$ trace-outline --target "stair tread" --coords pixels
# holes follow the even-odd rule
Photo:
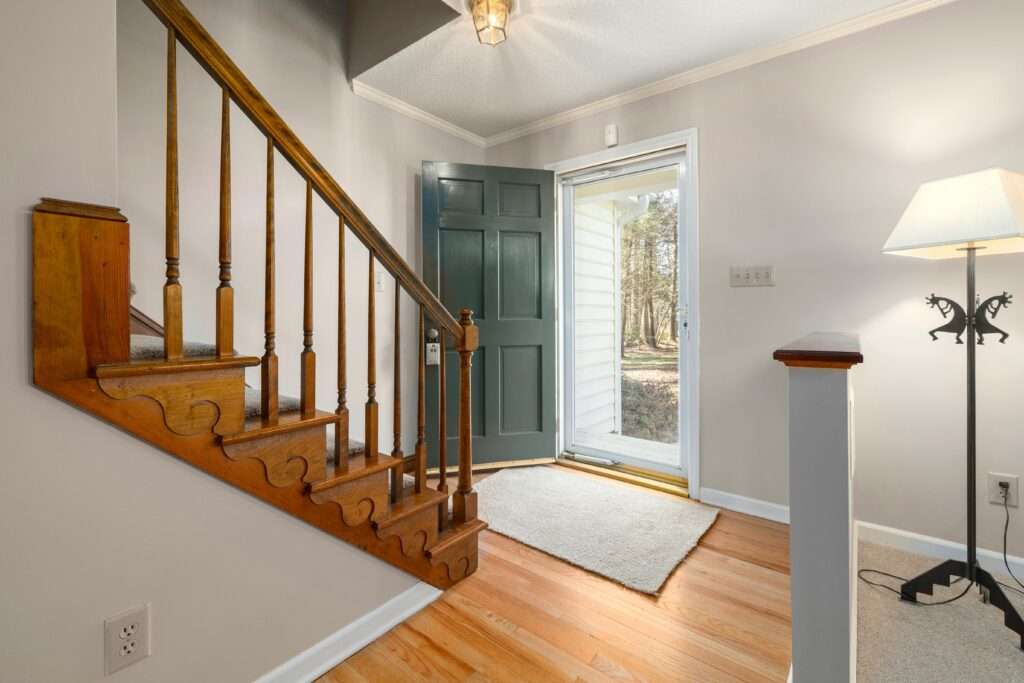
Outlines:
[[[479,519],[474,519],[445,530],[441,535],[438,541],[426,551],[429,557],[434,558],[469,535],[478,533],[488,527],[487,523]]]
[[[258,417],[261,416],[261,391],[259,388],[245,387],[245,414],[246,418]],[[278,397],[278,407],[279,413],[283,413],[300,410],[300,398],[279,394]]]
[[[317,411],[311,416],[304,417],[298,410],[279,414],[278,423],[270,425],[264,424],[260,416],[249,417],[245,422],[242,432],[222,437],[223,445],[229,445],[291,432],[318,426],[323,426],[335,423],[338,418],[333,412]]]
[[[375,522],[375,526],[379,529],[386,528],[424,509],[443,504],[447,498],[447,494],[429,488],[418,494],[411,491],[405,491],[402,499],[396,504],[392,505],[386,517]]]
[[[349,439],[348,444],[349,444],[348,451],[351,458],[364,453],[365,448],[363,443],[353,439]],[[329,431],[327,437],[328,466],[332,467],[336,435],[334,431]]]
[[[134,361],[159,360],[164,359],[164,341],[163,337],[133,334],[130,337],[130,359]],[[211,357],[217,355],[216,345],[204,342],[183,341],[183,354],[185,358],[204,357]]]
[[[348,471],[342,474],[337,474],[315,483],[310,486],[310,491],[314,493],[321,492],[351,481],[399,466],[405,461],[380,453],[375,463],[367,465],[365,455],[350,457]]]
[[[254,366],[259,365],[260,359],[256,357],[234,356],[229,358],[221,359],[210,357],[187,358],[178,360],[156,360],[130,361],[126,363],[103,364],[96,367],[95,376],[101,379],[123,377],[132,377],[183,372],[194,372],[208,370],[215,370]]]

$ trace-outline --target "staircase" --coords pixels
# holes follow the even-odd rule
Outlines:
[[[148,321],[149,340],[131,335],[128,220],[115,208],[44,198],[34,211],[33,266],[33,364],[35,385],[172,455],[440,588],[448,588],[477,569],[477,535],[487,525],[477,518],[476,494],[472,488],[472,435],[469,376],[478,333],[468,309],[456,320],[320,164],[179,0],[142,0],[167,28],[166,252],[162,326]],[[180,43],[222,88],[219,260],[219,285],[216,289],[216,344],[196,346],[183,341],[178,214],[176,55]],[[263,355],[241,356],[234,351],[234,300],[231,274],[230,107],[237,106],[267,138],[266,246]],[[303,342],[300,395],[293,399],[279,395],[275,333],[274,162],[279,154],[306,180]],[[337,408],[329,412],[316,409],[313,313],[313,202],[316,195],[339,217],[339,282],[327,295],[337,297],[340,321],[337,354]],[[441,330],[441,341],[459,354],[458,486],[448,501],[445,410],[440,410],[440,484],[430,489],[426,476],[424,333],[428,324]],[[350,444],[345,325],[345,230],[351,230],[367,249],[370,279],[355,291],[369,302],[364,341],[368,358],[365,412],[365,446]],[[394,445],[390,453],[381,452],[378,437],[375,270],[381,266],[395,278]],[[401,449],[400,310],[403,293],[418,306],[417,440],[414,454],[406,458]],[[245,368],[260,366],[260,390],[245,387]],[[438,383],[445,388],[444,361]]]

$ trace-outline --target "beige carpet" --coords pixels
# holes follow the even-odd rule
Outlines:
[[[1020,649],[1020,637],[1003,626],[1003,613],[993,606],[981,604],[974,590],[953,604],[928,607],[903,602],[894,594],[858,581],[858,683],[1024,683],[1024,650]],[[900,576],[913,577],[939,563],[936,559],[911,554],[880,545],[861,543],[859,557],[860,568],[880,569]],[[963,591],[964,584],[958,583],[949,588],[936,586],[934,596],[921,596],[920,600],[939,601],[952,597]],[[1005,590],[1019,610],[1024,611],[1024,595]],[[899,588],[899,581],[869,575],[871,580]],[[1006,577],[997,574],[997,579],[1006,583],[1013,583]]]
[[[695,546],[717,517],[716,509],[631,485],[570,472],[561,467],[546,466],[502,470],[474,485],[479,494],[479,516],[495,531],[644,593],[656,594],[674,569]]]

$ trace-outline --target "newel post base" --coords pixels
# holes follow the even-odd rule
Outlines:
[[[472,403],[471,380],[472,354],[479,347],[479,329],[472,320],[472,310],[464,308],[461,312],[460,323],[464,332],[458,346],[460,362],[459,429],[459,480],[457,490],[453,496],[453,519],[457,525],[477,518],[477,496],[472,487]]]

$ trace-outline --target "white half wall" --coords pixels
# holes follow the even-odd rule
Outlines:
[[[603,149],[603,126],[617,123],[622,145],[693,127],[700,139],[702,487],[778,504],[787,503],[786,371],[770,358],[772,350],[816,329],[859,332],[866,362],[851,373],[858,397],[856,515],[859,519],[958,542],[964,542],[964,352],[949,339],[932,343],[925,332],[938,325],[937,315],[923,304],[931,292],[964,299],[963,261],[926,262],[881,255],[882,245],[920,182],[994,166],[1024,171],[1024,92],[1019,86],[1024,54],[1019,28],[1024,22],[1024,4],[1016,0],[965,0],[488,149],[486,163],[536,167]],[[1019,416],[1024,375],[1024,310],[1011,309],[998,319],[1013,336],[1006,345],[987,343],[979,355],[979,497],[987,471],[1024,474],[1024,423]],[[983,257],[979,262],[979,290],[985,294],[1006,290],[1024,297],[1024,255]],[[778,284],[773,288],[729,288],[729,265],[774,265]],[[1002,509],[983,503],[979,515],[979,542],[989,550],[1001,547]],[[1011,538],[1011,553],[1024,554],[1024,533]],[[1014,510],[1018,531],[1024,518]]]
[[[5,0],[0,11],[0,209],[0,271],[4,272],[0,367],[0,423],[4,439],[0,471],[0,679],[22,683],[85,683],[103,681],[103,618],[148,601],[153,607],[153,656],[117,674],[120,683],[163,681],[251,682],[417,585],[417,580],[246,495],[35,389],[31,383],[31,208],[42,195],[117,205],[118,162],[122,163],[123,205],[132,221],[136,280],[142,289],[163,270],[154,237],[162,228],[162,189],[143,201],[139,189],[163,184],[163,156],[129,136],[117,154],[118,89],[162,101],[164,35],[155,21],[129,50],[144,47],[158,56],[148,62],[141,56],[118,85],[117,9],[143,22],[141,1]],[[239,60],[278,103],[305,89],[318,98],[278,105],[319,154],[323,146],[334,150],[327,163],[404,252],[414,257],[416,171],[420,158],[461,157],[463,145],[370,104],[352,102],[331,42],[342,27],[313,20],[312,11],[336,4],[324,1],[284,3],[188,0],[232,52],[245,45],[253,57]],[[193,205],[200,182],[216,192],[216,165],[204,166],[196,135],[216,136],[217,111],[190,95],[198,68],[181,52],[183,108],[212,113],[206,129],[196,128],[199,117],[183,118],[183,163],[184,255],[190,336],[202,338],[212,321],[213,285],[199,301],[201,275],[216,276],[214,205]],[[246,161],[254,174],[260,166],[243,156],[246,143],[260,144],[236,117],[236,253],[243,262],[262,228],[262,216],[242,211],[249,194],[263,195],[257,180],[246,180]],[[282,163],[280,235],[301,233],[301,190],[285,204],[287,167]],[[261,282],[241,277],[238,282],[242,303],[262,296]],[[297,306],[294,291],[284,290],[283,332]],[[158,148],[163,134],[162,117],[146,122]],[[153,292],[143,291],[141,303],[152,314],[159,313]],[[247,337],[240,337],[240,349],[258,353]],[[388,396],[390,373],[385,373],[380,395]],[[324,315],[317,323],[325,330],[334,324]],[[299,249],[296,242],[282,250],[289,257]],[[360,380],[353,358],[353,383]]]

